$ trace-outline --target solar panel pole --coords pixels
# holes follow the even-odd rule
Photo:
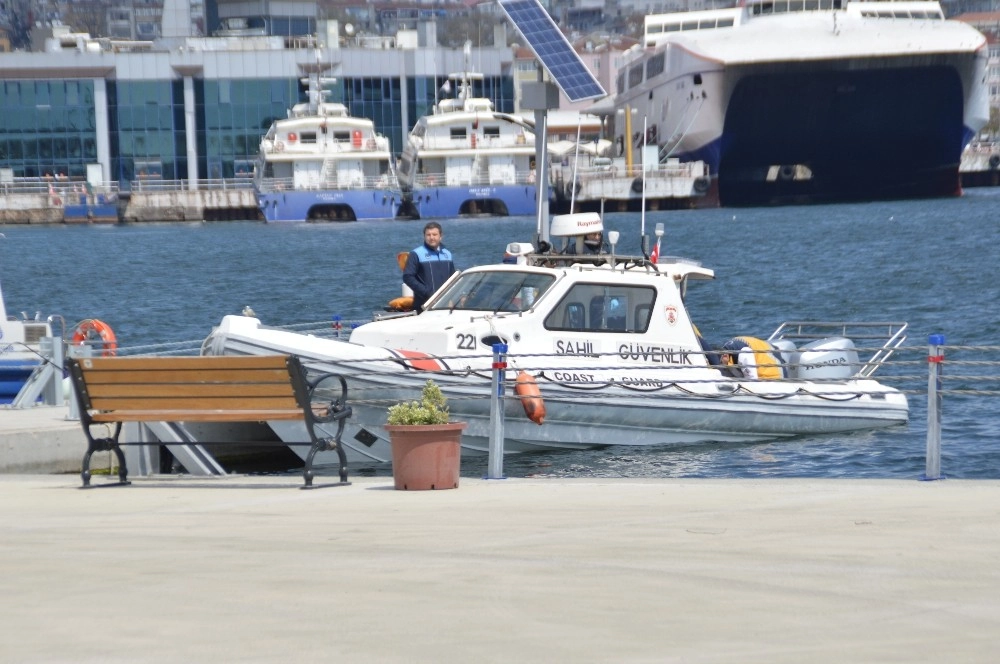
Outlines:
[[[537,229],[539,241],[549,242],[549,184],[551,173],[547,160],[547,108],[535,108],[534,114],[535,118],[536,184],[536,195],[538,203],[538,210]],[[537,66],[537,81],[544,86],[544,71],[540,62]]]

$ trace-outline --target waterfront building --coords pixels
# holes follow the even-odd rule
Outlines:
[[[103,181],[120,183],[123,190],[144,179],[189,181],[250,176],[261,137],[275,118],[283,118],[306,90],[302,78],[319,69],[331,94],[328,100],[343,102],[351,114],[373,119],[378,132],[390,137],[393,152],[401,152],[405,135],[421,116],[431,112],[449,73],[465,69],[462,50],[438,48],[432,30],[401,31],[394,37],[371,38],[356,34],[345,37],[343,27],[332,21],[318,26],[320,37],[240,34],[223,37],[165,36],[153,42],[116,40],[66,32],[46,40],[43,52],[0,53],[0,178],[46,177],[93,178],[98,168]],[[475,65],[485,74],[474,94],[492,99],[498,111],[514,112],[514,89],[510,48],[479,48]]]

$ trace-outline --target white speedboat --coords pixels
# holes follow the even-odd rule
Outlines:
[[[712,270],[682,258],[653,261],[642,256],[540,254],[528,243],[512,243],[506,250],[518,262],[478,266],[456,274],[432,297],[423,313],[377,320],[354,329],[348,342],[270,328],[251,317],[227,315],[203,344],[204,354],[296,354],[313,370],[345,374],[353,413],[345,441],[351,461],[390,459],[384,424],[388,405],[415,398],[428,377],[435,380],[449,398],[453,419],[468,422],[462,443],[470,452],[489,449],[492,344],[508,344],[507,384],[531,376],[548,411],[541,425],[534,423],[516,399],[505,400],[505,452],[592,448],[610,445],[661,445],[713,441],[758,441],[808,434],[837,433],[888,426],[908,421],[907,397],[870,376],[905,338],[905,323],[787,323],[769,337],[786,379],[764,380],[732,376],[732,368],[713,364],[714,354],[705,352],[683,302],[689,283],[714,278]],[[602,227],[600,217],[592,212],[553,218],[552,236],[575,237]],[[871,356],[863,360],[847,335],[856,330],[866,345],[873,345],[873,329],[885,336]],[[572,242],[578,254],[585,248],[581,239]]]
[[[373,120],[350,116],[344,104],[327,102],[319,74],[315,73],[308,78],[308,102],[294,105],[285,119],[275,121],[261,140],[254,178],[260,208],[267,222],[350,221],[395,218],[402,200],[396,176],[388,138],[375,132]]]
[[[645,42],[620,69],[614,100],[618,154],[635,150],[645,142],[657,146],[660,160],[704,161],[709,167],[722,205],[958,195],[960,190],[958,169],[963,148],[989,119],[986,38],[966,23],[945,19],[938,1],[865,2],[848,0],[800,0],[788,2],[749,0],[735,8],[645,16]]]
[[[457,92],[455,97],[438,101],[432,114],[419,119],[408,137],[399,161],[399,180],[408,197],[414,211],[421,219],[484,215],[495,216],[533,215],[537,211],[536,179],[542,181],[544,191],[547,178],[543,168],[536,173],[533,126],[519,116],[497,112],[490,99],[473,96],[473,84],[483,78],[481,74],[465,72],[449,75],[449,87]]]
[[[8,317],[1,287],[0,288],[0,403],[10,403],[17,395],[31,375],[43,362],[40,346],[41,338],[53,336],[53,318],[43,319],[38,314],[33,320],[24,315],[20,318]]]

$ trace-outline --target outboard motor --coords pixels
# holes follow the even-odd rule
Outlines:
[[[850,339],[843,337],[831,337],[814,341],[800,347],[797,360],[797,365],[794,369],[795,377],[802,380],[815,380],[848,379],[855,375],[861,367],[855,345]]]

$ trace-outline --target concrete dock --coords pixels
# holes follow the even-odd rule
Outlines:
[[[269,662],[297,660],[371,662],[993,662],[1000,647],[1000,481],[706,480],[580,480],[463,478],[457,491],[395,492],[388,477],[358,478],[348,487],[302,491],[300,477],[140,478],[130,487],[81,489],[76,475],[0,475],[0,598],[0,662]]]

